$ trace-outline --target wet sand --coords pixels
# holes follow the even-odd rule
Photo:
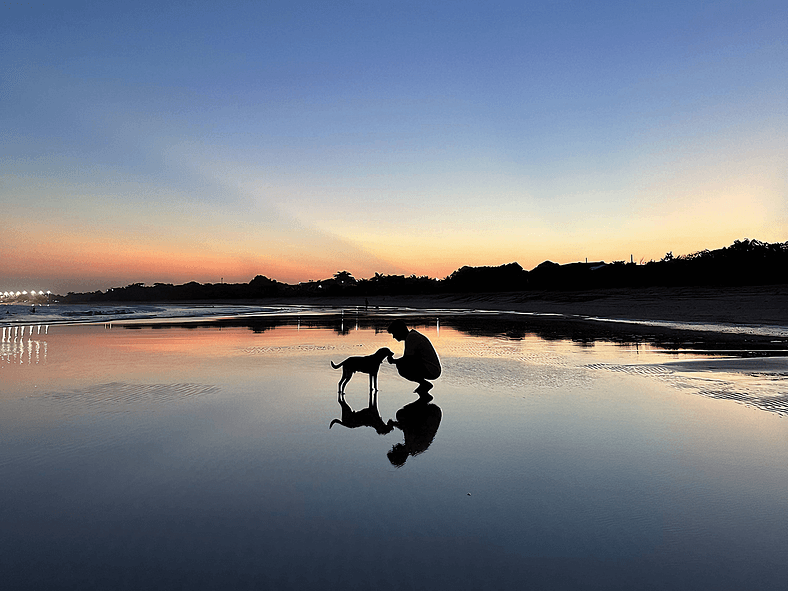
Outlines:
[[[627,289],[611,289],[587,291],[551,291],[511,292],[484,294],[453,294],[429,296],[385,296],[368,298],[370,306],[426,308],[473,309],[538,313],[551,313],[628,320],[653,320],[687,322],[783,326],[788,326],[788,285],[718,288],[694,287]],[[363,298],[336,298],[299,299],[290,303],[336,306],[358,306],[364,304]]]

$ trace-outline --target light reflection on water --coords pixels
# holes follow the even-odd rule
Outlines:
[[[365,375],[355,375],[338,401],[337,374],[328,363],[388,346],[402,352],[385,330],[342,315],[332,320],[295,319],[289,324],[220,325],[139,327],[63,326],[3,333],[0,410],[0,569],[13,588],[487,588],[656,588],[747,588],[754,579],[762,589],[785,582],[788,521],[788,423],[760,402],[785,396],[785,363],[779,359],[721,360],[689,352],[668,355],[654,345],[547,339],[519,328],[478,335],[429,318],[418,328],[434,342],[445,366],[431,402],[419,402],[408,384],[384,363],[379,394],[370,401]],[[738,394],[713,398],[709,391]]]
[[[43,336],[41,325],[31,326],[2,327],[2,335],[0,339],[0,364],[33,364],[46,363],[47,357],[48,343],[45,339],[49,329],[48,325],[43,325]]]

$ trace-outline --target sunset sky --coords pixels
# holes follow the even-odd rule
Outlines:
[[[788,2],[713,2],[569,1],[467,2],[401,1],[115,2],[42,1],[0,3],[0,289],[87,291],[140,282],[247,282],[259,273],[286,282],[326,278],[343,269],[362,279],[376,272],[443,277],[464,265],[497,265],[517,261],[528,270],[543,261],[650,259],[728,245],[737,239],[788,241]]]

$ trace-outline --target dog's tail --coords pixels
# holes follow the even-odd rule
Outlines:
[[[330,424],[329,429],[331,429],[335,423],[337,423],[341,425],[344,425],[341,421],[340,419],[333,419]]]
[[[338,365],[333,363],[333,361],[330,361],[331,366],[335,369],[339,369],[344,363],[344,361],[339,363]]]

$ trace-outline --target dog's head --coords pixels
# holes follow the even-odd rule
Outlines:
[[[395,354],[389,348],[383,347],[385,348],[380,348],[375,354],[376,357],[382,360],[386,358],[390,358]]]

